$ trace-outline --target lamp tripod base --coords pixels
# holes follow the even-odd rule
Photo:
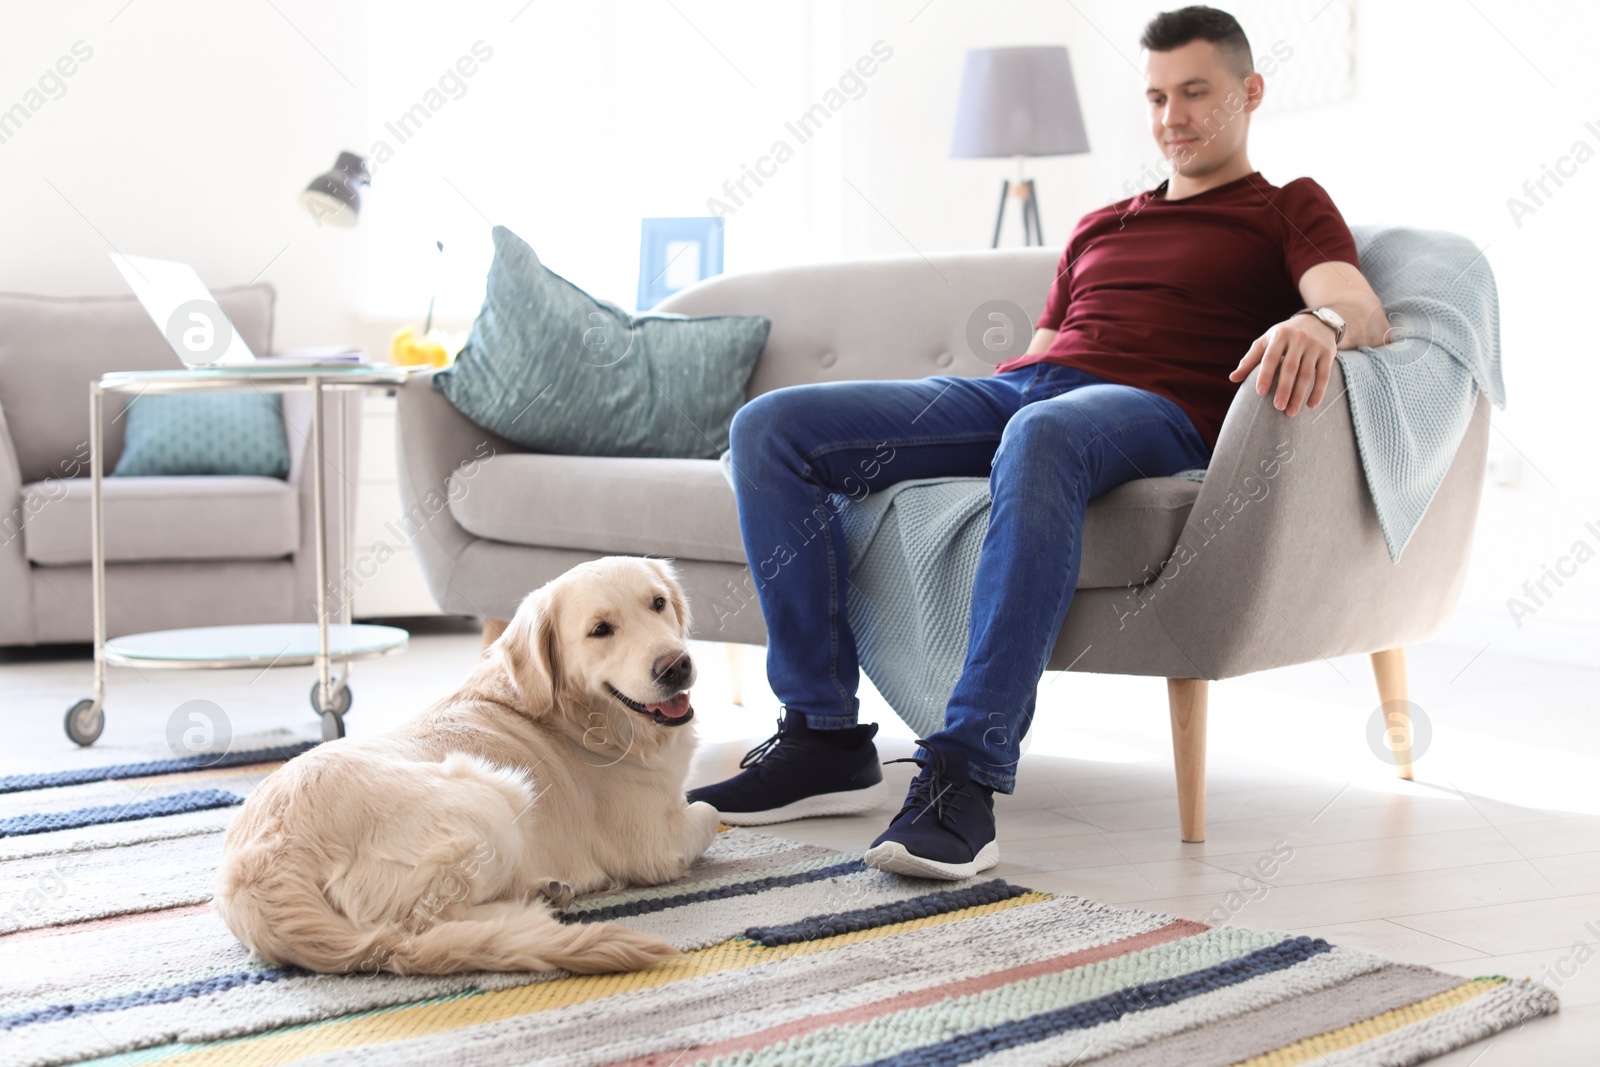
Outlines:
[[[1031,179],[1020,179],[1014,182],[1006,178],[1002,185],[1002,190],[991,247],[998,248],[1008,201],[1014,198],[1020,200],[1025,243],[1029,246],[1041,246],[1045,244],[1038,208],[1035,182]]]

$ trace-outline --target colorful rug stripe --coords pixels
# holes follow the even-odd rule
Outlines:
[[[144,991],[72,1004],[57,1004],[15,1014],[0,1016],[0,1030],[11,1030],[19,1027],[73,1017],[117,1011],[152,1004],[168,1004],[187,999],[265,982],[275,982],[302,972],[297,969],[264,968],[241,971],[182,985]]]
[[[1077,1004],[964,1034],[959,1037],[873,1061],[870,1067],[955,1067],[997,1051],[1035,1042],[1070,1029],[1082,1029],[1117,1020],[1128,1014],[1168,1006],[1182,1000],[1278,970],[1284,970],[1332,947],[1325,940],[1297,937],[1195,973],[1120,990],[1087,1003]]]
[[[0,819],[0,838],[30,835],[106,824],[130,822],[145,819],[234,806],[243,803],[243,797],[231,792],[213,789],[204,789],[175,793],[118,805],[104,805],[64,811],[31,813]]]
[[[1370,1018],[1426,999],[1459,985],[1460,978],[1425,967],[1387,964],[1365,973],[1351,976],[1322,988],[1303,991],[1293,999],[1294,1011],[1286,1012],[1278,1002],[1220,1019],[1208,1026],[1157,1036],[1133,1048],[1105,1050],[1110,1054],[1095,1058],[1096,1067],[1155,1067],[1178,1063],[1191,1067],[1224,1067],[1295,1044],[1310,1035],[1340,1029],[1355,1020]]]
[[[633,900],[621,903],[589,908],[575,907],[562,916],[562,921],[587,923],[616,921],[694,904],[699,904],[762,893],[770,890],[826,880],[867,870],[864,861],[858,858],[844,862],[785,875],[776,875],[715,886],[669,896]]]
[[[837,914],[812,917],[788,925],[750,928],[743,935],[748,939],[769,948],[802,941],[808,941],[946,913],[978,905],[993,903],[1026,894],[1029,890],[996,879],[961,889],[932,893],[902,901]]]
[[[1331,1032],[1317,1035],[1240,1063],[1237,1067],[1296,1067],[1360,1045],[1382,1036],[1459,1007],[1509,982],[1509,978],[1492,976],[1467,981],[1452,989],[1405,1007],[1386,1012]]]
[[[229,752],[219,758],[208,755],[125,764],[77,768],[32,774],[0,776],[0,793],[9,793],[116,779],[135,778],[263,763],[282,762],[308,751],[320,742],[307,742],[289,745]]]

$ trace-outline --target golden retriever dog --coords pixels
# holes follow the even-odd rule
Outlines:
[[[437,974],[474,970],[554,970],[584,973],[640,969],[677,953],[663,940],[612,924],[564,924],[554,914],[577,893],[679,879],[712,841],[719,823],[714,807],[685,801],[684,782],[695,743],[688,691],[697,673],[686,648],[690,613],[671,565],[657,559],[610,557],[578,566],[525,597],[509,626],[458,691],[386,736],[328,742],[290,761],[254,789],[225,836],[215,907],[231,931],[261,959],[326,972],[378,971]]]

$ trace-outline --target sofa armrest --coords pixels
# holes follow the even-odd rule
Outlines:
[[[404,511],[404,525],[432,596],[443,612],[477,614],[469,601],[453,586],[452,577],[459,557],[478,539],[459,525],[449,510],[451,476],[466,463],[491,461],[495,455],[527,450],[473,423],[452,406],[444,394],[433,387],[434,371],[416,374],[397,390],[396,446],[400,497]]]
[[[1487,448],[1487,399],[1482,397],[1452,466],[1399,564],[1391,563],[1359,458],[1341,364],[1335,362],[1324,405],[1291,418],[1272,406],[1272,395],[1258,396],[1250,379],[1239,387],[1224,424],[1209,470],[1173,557],[1147,586],[1143,602],[1154,610],[1163,628],[1207,678],[1225,678],[1279,666],[1400,646],[1425,639],[1444,625],[1459,596],[1469,554]]]
[[[7,606],[0,614],[0,646],[34,643],[32,592],[28,563],[24,551],[23,524],[26,514],[20,466],[3,408],[0,408],[0,603]]]

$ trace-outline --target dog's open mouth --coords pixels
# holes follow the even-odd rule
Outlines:
[[[691,720],[694,713],[687,690],[677,693],[667,701],[647,704],[636,701],[623,694],[615,687],[607,683],[607,688],[613,696],[631,710],[651,718],[657,725],[672,727],[679,726]]]

